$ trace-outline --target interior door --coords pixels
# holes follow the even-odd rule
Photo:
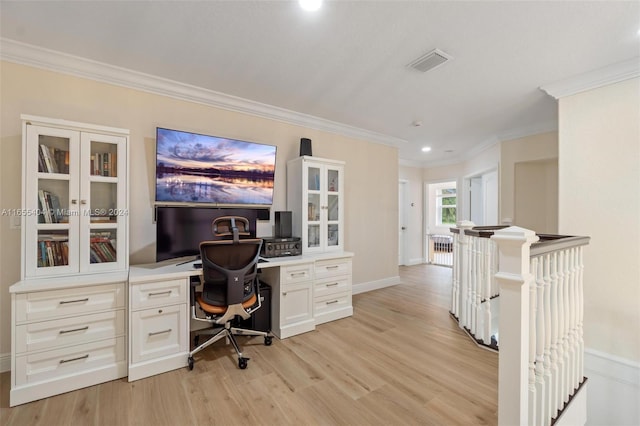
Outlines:
[[[399,200],[398,204],[399,208],[398,245],[398,265],[406,265],[405,254],[406,256],[406,234],[407,230],[406,219],[406,211],[405,207],[406,203],[406,191],[407,181],[399,181],[398,192]]]

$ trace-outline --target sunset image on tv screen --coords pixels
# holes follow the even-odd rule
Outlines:
[[[276,146],[166,129],[158,128],[156,144],[156,202],[179,203],[207,203],[227,205],[272,205],[276,152]]]

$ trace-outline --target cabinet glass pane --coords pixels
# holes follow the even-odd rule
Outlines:
[[[328,234],[327,232],[328,238],[327,242],[328,246],[338,246],[339,244],[339,225],[335,224],[331,224],[327,226]]]
[[[99,222],[116,223],[118,214],[117,203],[117,183],[91,182],[90,203],[90,208],[89,212],[90,220],[93,223]]]
[[[38,233],[38,238],[37,251],[36,255],[38,268],[68,265],[69,263],[68,255],[69,247],[69,237],[68,230],[40,230]]]
[[[320,169],[315,167],[309,167],[308,170],[308,190],[315,191],[320,190]]]
[[[90,234],[90,263],[95,264],[93,263],[117,262],[116,239],[116,230],[92,230]]]
[[[319,247],[320,243],[320,226],[318,225],[309,225],[308,228],[308,241],[307,246],[310,248],[315,247]]]
[[[320,220],[320,198],[319,194],[308,194],[308,221],[316,221]]]
[[[328,188],[326,189],[330,192],[335,192],[339,190],[339,171],[337,170],[329,169],[327,172],[327,182]]]
[[[38,154],[38,171],[44,173],[50,173],[69,174],[69,163],[70,159],[69,154],[69,138],[44,135],[39,135],[38,138],[39,147]]]
[[[328,202],[328,221],[337,221],[339,218],[339,196],[334,194],[329,194],[327,198]]]
[[[91,157],[90,174],[93,175],[113,177],[117,177],[117,144],[91,141]]]
[[[38,179],[38,223],[68,223],[69,219],[69,179]]]

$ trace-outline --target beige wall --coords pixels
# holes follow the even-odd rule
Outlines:
[[[397,277],[397,201],[398,169],[397,150],[392,147],[211,107],[6,62],[2,62],[0,80],[1,97],[0,120],[0,208],[19,208],[21,203],[21,128],[20,113],[130,129],[130,259],[132,264],[155,261],[155,226],[153,222],[155,127],[160,126],[278,145],[273,211],[286,209],[286,161],[298,155],[300,137],[312,138],[314,156],[345,160],[345,248],[355,253],[353,264],[354,285]],[[1,216],[0,235],[3,248],[0,263],[0,355],[10,353],[10,299],[7,288],[20,278],[20,230],[10,229],[9,216]]]
[[[508,218],[515,222],[515,201],[516,197],[515,174],[515,167],[516,163],[544,160],[555,159],[558,157],[558,136],[557,132],[547,132],[507,141],[501,142],[500,165],[500,215],[499,217],[501,222]],[[519,194],[520,199],[526,198],[526,194]],[[522,189],[526,190],[526,184]]]
[[[590,245],[585,248],[584,265],[585,318],[584,329],[585,343],[587,347],[636,362],[640,362],[640,79],[636,78],[560,99],[559,107],[559,231],[564,234],[586,235],[591,237]]]
[[[557,159],[515,162],[514,185],[514,213],[512,225],[534,230],[538,233],[557,234],[558,230],[557,222],[558,208],[558,165]]]

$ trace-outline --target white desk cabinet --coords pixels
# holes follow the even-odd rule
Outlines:
[[[129,325],[129,382],[156,374],[185,366],[189,349],[189,334],[188,305],[189,281],[188,276],[176,277],[140,277],[130,276],[129,287],[130,300]]]
[[[129,342],[128,379],[131,381],[187,366],[190,343],[189,337],[191,328],[189,291],[191,278],[201,275],[201,269],[196,269],[189,263],[166,263],[132,266],[129,272]],[[274,335],[281,339],[314,330],[316,325],[352,315],[353,311],[351,300],[351,253],[345,251],[269,259],[258,264],[260,279],[271,286],[271,328]]]
[[[309,331],[315,328],[313,317],[313,262],[305,262],[274,268],[270,267],[261,269],[261,279],[271,286],[271,303],[272,309],[271,319],[272,333],[281,339]]]
[[[126,341],[126,273],[97,276],[81,276],[65,279],[42,279],[21,281],[10,288],[12,299],[12,356],[10,406],[13,406],[126,376],[127,372]]]
[[[315,323],[319,324],[353,315],[352,300],[352,262],[350,257],[342,257],[317,261],[315,265],[314,304],[313,312]]]

